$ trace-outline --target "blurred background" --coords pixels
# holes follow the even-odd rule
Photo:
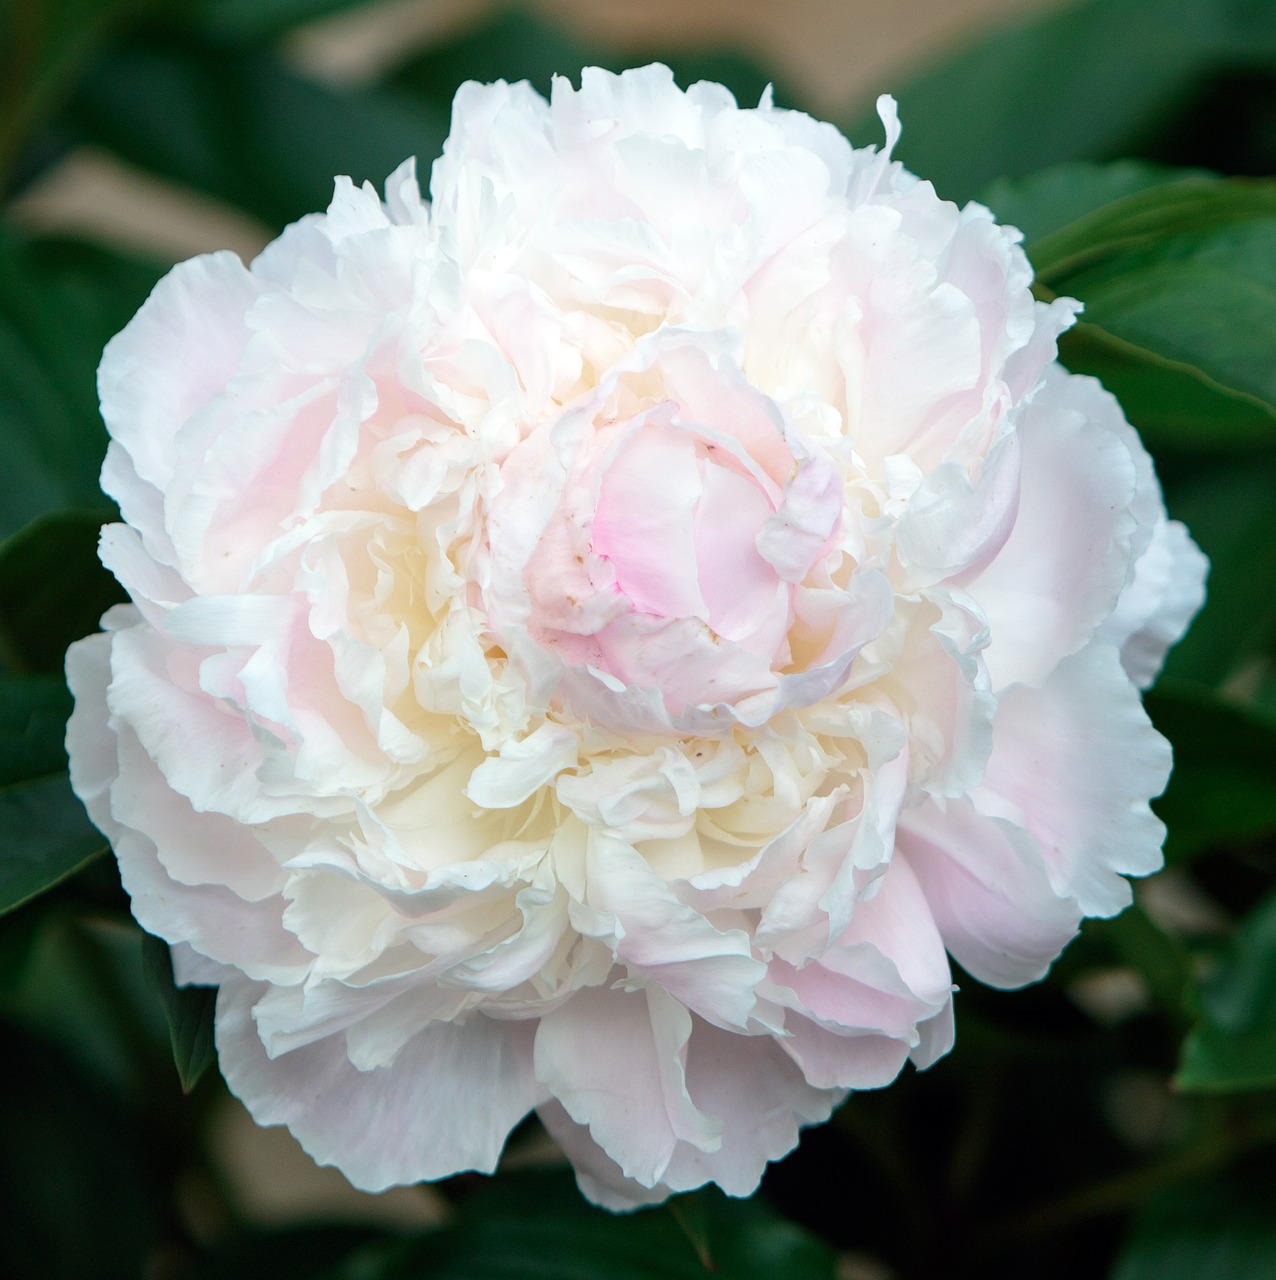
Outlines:
[[[303,19],[285,33],[277,48],[290,70],[340,92],[360,89],[390,78],[424,52],[496,28],[515,57],[526,57],[526,68],[513,61],[496,73],[514,77],[552,69],[560,47],[571,45],[574,62],[588,49],[615,66],[634,65],[678,50],[701,54],[728,49],[756,61],[758,71],[800,88],[801,105],[824,118],[863,114],[875,97],[954,44],[1024,14],[1060,7],[1061,0],[899,0],[885,5],[864,0],[796,0],[782,6],[763,0],[648,0],[548,0],[521,8],[526,21],[509,20],[510,8],[492,0],[389,0],[359,5],[332,3],[304,6],[318,16],[306,22],[302,5],[266,4],[206,5],[230,27],[247,20],[271,29],[294,13]],[[109,243],[181,257],[228,246],[248,258],[278,231],[181,183],[161,181],[104,147],[77,145],[29,186],[9,209],[13,218],[34,228],[78,232]],[[542,46],[540,29],[559,32],[558,48]]]
[[[0,0],[0,841],[0,1275],[19,1277],[437,1277],[574,1277],[601,1280],[703,1275],[707,1255],[720,1275],[862,1280],[995,1276],[1259,1280],[1276,1276],[1276,208],[1276,167],[1276,0],[644,0],[549,0],[519,6],[472,0]],[[1062,360],[1117,389],[1156,458],[1172,514],[1186,520],[1213,563],[1209,603],[1147,703],[1176,750],[1176,775],[1158,808],[1170,827],[1167,871],[1139,888],[1137,905],[1115,921],[1092,921],[1043,985],[1006,995],[961,982],[958,1050],[930,1071],[853,1100],[769,1174],[760,1197],[741,1207],[708,1195],[622,1220],[583,1207],[534,1125],[517,1133],[503,1174],[366,1197],[309,1161],[283,1130],[256,1130],[210,1068],[209,999],[173,990],[165,954],[136,931],[112,864],[64,781],[62,653],[118,595],[94,556],[98,526],[113,513],[95,484],[105,440],[93,387],[99,353],[174,260],[224,247],[250,258],[290,220],[326,205],[335,173],[379,183],[409,153],[427,170],[447,131],[449,100],[465,78],[548,80],[592,64],[614,67],[666,60],[682,82],[719,79],[750,103],[772,82],[779,102],[833,120],[859,144],[880,140],[871,104],[881,91],[898,96],[905,135],[896,154],[951,200],[981,199],[1023,230],[1044,290],[1083,297],[1088,321],[1063,343]]]

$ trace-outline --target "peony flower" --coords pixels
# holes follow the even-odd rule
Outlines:
[[[1039,980],[1087,915],[1114,915],[1160,861],[1161,826],[1149,809],[1171,762],[1138,697],[1202,600],[1203,557],[1165,512],[1148,457],[1109,394],[1052,363],[1076,303],[1037,304],[1018,235],[976,204],[959,210],[890,159],[898,128],[891,100],[880,102],[887,147],[855,150],[831,127],[769,103],[743,110],[717,85],[679,90],[664,67],[557,81],[548,104],[524,84],[464,85],[425,205],[409,161],[378,194],[339,178],[329,211],[294,224],[248,268],[224,252],[176,266],[102,358],[99,389],[111,441],[102,477],[123,518],[102,533],[101,556],[132,597],[67,656],[76,707],[67,735],[75,788],[114,847],[139,922],[171,943],[180,982],[218,985],[217,1042],[224,1077],[261,1124],[286,1124],[311,1154],[366,1190],[495,1166],[510,1129],[534,1110],[569,1155],[587,1197],[622,1210],[711,1182],[738,1196],[848,1095],[932,1062],[953,1044],[953,957],[973,978],[1004,988]]]

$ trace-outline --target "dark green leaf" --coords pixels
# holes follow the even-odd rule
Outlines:
[[[1061,164],[1024,177],[998,179],[980,193],[979,200],[991,209],[999,221],[1019,228],[1024,234],[1026,246],[1039,272],[1043,266],[1035,251],[1041,242],[1129,195],[1169,183],[1209,175],[1133,160],[1123,160],[1104,165],[1088,162]]]
[[[1133,1235],[1112,1274],[1112,1280],[1269,1280],[1276,1271],[1276,1216],[1272,1212],[1274,1188],[1270,1178],[1259,1171],[1258,1178],[1238,1176],[1177,1188],[1154,1198],[1143,1211]]]
[[[1231,951],[1216,974],[1201,986],[1201,1021],[1184,1042],[1176,1083],[1181,1089],[1211,1092],[1230,1092],[1276,1088],[1276,894],[1260,905],[1239,927]]]
[[[1168,171],[1179,175],[1155,184],[1147,183],[1140,189],[1100,205],[1032,242],[1028,248],[1039,278],[1053,288],[1071,287],[1078,272],[1115,263],[1112,274],[1123,273],[1132,259],[1125,256],[1129,251],[1147,247],[1156,251],[1155,261],[1165,257],[1163,246],[1175,237],[1201,233],[1216,233],[1251,223],[1269,223],[1276,218],[1276,182],[1216,178],[1184,171]],[[1091,190],[1086,199],[1097,201],[1099,192]],[[1095,168],[1094,173],[1107,174],[1108,167]]]
[[[671,1198],[666,1205],[667,1210],[691,1244],[702,1266],[709,1271],[715,1270],[708,1218],[708,1210],[703,1193],[694,1192]]]
[[[1146,706],[1158,729],[1168,737],[1174,749],[1174,769],[1168,789],[1155,806],[1168,827],[1167,856],[1177,862],[1220,843],[1250,840],[1276,830],[1276,726],[1241,706],[1226,701],[1207,687],[1164,679],[1146,698]]]
[[[96,629],[100,616],[108,607],[126,598],[120,586],[98,561],[96,549],[103,516],[94,512],[65,512],[43,517],[0,544],[0,649],[14,669],[48,673],[62,671],[65,649],[74,640]]]
[[[270,53],[172,41],[138,42],[116,48],[96,62],[76,94],[72,118],[84,136],[114,149],[128,159],[163,176],[242,206],[274,227],[328,206],[337,174],[380,184],[401,161],[416,155],[424,177],[447,132],[447,114],[409,95],[381,89],[339,92],[299,76]]]
[[[1060,355],[1070,369],[1100,377],[1121,399],[1130,417],[1156,445],[1200,449],[1263,447],[1276,443],[1276,365],[1269,357],[1276,334],[1276,183],[1226,180],[1127,162],[1111,166],[1075,165],[995,186],[988,194],[996,212],[1026,228],[1026,247],[1041,283],[1051,291],[1078,297],[1085,305],[1084,320],[1060,342]]]
[[[41,916],[21,970],[0,993],[0,1015],[61,1045],[91,1075],[118,1095],[140,1098],[164,1049],[164,1019],[147,985],[143,964],[141,931],[130,921],[103,920],[53,904]]]
[[[60,772],[66,768],[66,756],[63,743],[66,721],[71,709],[71,698],[62,677],[49,675],[32,677],[0,676],[0,786],[23,782]]]
[[[1269,448],[1276,443],[1276,409],[1257,399],[1223,386],[1191,366],[1166,360],[1147,350],[1119,340],[1095,326],[1081,322],[1060,339],[1060,359],[1071,371],[1096,377],[1118,398],[1124,411],[1154,455],[1165,449],[1200,451],[1231,451]]]
[[[1276,406],[1276,254],[1276,215],[1259,220],[1224,224],[1210,230],[1177,234],[1115,256],[1078,273],[1051,277],[1051,285],[1084,301],[1086,321],[1126,342],[1164,358],[1201,371],[1212,382]],[[1264,194],[1276,197],[1276,184],[1265,184]]]
[[[943,197],[963,201],[1000,177],[1014,177],[1068,161],[1112,158],[1129,151],[1136,139],[1165,118],[1205,68],[1211,67],[1224,53],[1223,31],[1210,5],[1191,0],[1091,0],[991,36],[904,87],[898,96],[904,130],[897,157],[932,182]],[[880,136],[880,126],[869,116],[849,129],[856,141],[874,141]]]
[[[167,1024],[173,1057],[184,1091],[189,1093],[215,1059],[214,1022],[216,990],[202,987],[178,988],[174,982],[171,958],[168,944],[148,934],[143,941],[143,957],[148,981],[161,1003]]]
[[[0,488],[0,538],[6,538],[45,513],[79,507],[108,517],[112,508],[99,489],[98,476],[107,437],[97,410],[95,375],[103,345],[122,327],[145,298],[161,271],[161,267],[65,240],[28,241],[0,228],[0,467],[9,481]]]
[[[105,852],[106,842],[90,821],[64,772],[0,787],[0,914],[11,911],[52,888]]]
[[[1269,588],[1276,578],[1276,462],[1265,456],[1245,462],[1194,468],[1188,475],[1167,477],[1167,497],[1172,515],[1184,521],[1211,562],[1206,603],[1184,639],[1170,653],[1164,670],[1167,677],[1216,686],[1246,667],[1258,655],[1268,655],[1276,644],[1276,593]]]
[[[942,196],[963,202],[995,181],[1067,162],[1109,160],[1142,152],[1141,148],[1162,139],[1175,154],[1173,131],[1203,89],[1225,74],[1270,69],[1276,54],[1276,9],[1266,0],[1090,0],[1059,7],[1007,29],[1004,24],[898,90],[886,81],[879,88],[898,93],[904,132],[898,157],[934,184]],[[877,141],[881,128],[867,112],[848,131],[857,142]]]

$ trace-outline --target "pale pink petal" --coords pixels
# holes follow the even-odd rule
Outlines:
[[[1024,828],[1039,844],[1054,891],[1075,898],[1086,915],[1113,916],[1132,900],[1128,875],[1146,875],[1162,866],[1163,825],[1147,803],[1163,791],[1172,764],[1169,745],[1150,723],[1112,645],[1098,640],[1061,663],[1043,687],[1016,686],[1001,699],[993,729],[993,750],[983,785],[975,794],[976,806],[988,813],[1009,818]]]
[[[99,371],[98,388],[104,418],[114,440],[128,453],[138,477],[161,490],[171,482],[179,463],[175,440],[182,425],[216,396],[233,375],[250,336],[245,317],[261,288],[233,253],[222,252],[192,259],[173,268],[157,285],[146,303],[126,328],[107,345]]]
[[[680,1003],[655,987],[630,992],[598,989],[576,993],[565,1005],[541,1019],[535,1037],[535,1075],[576,1123],[587,1127],[591,1136],[628,1177],[649,1188],[661,1181],[679,1143],[688,1143],[700,1150],[718,1148],[722,1140],[723,1122],[699,1109],[688,1095],[685,1071],[686,1049],[692,1026],[691,1017]],[[596,1035],[599,1026],[608,1028],[604,1038]]]
[[[897,849],[916,873],[947,950],[974,977],[996,987],[1017,987],[1041,978],[1078,929],[1082,912],[1075,898],[1060,895],[1052,885],[1035,840],[1009,822],[980,814],[967,799],[927,803],[910,810],[898,828]]]
[[[462,1170],[493,1171],[510,1130],[545,1096],[531,1071],[532,1024],[497,1021],[478,1015],[460,1024],[442,1023],[423,1029],[398,1055],[392,1065],[360,1073],[348,1061],[343,1037],[333,1037],[269,1059],[253,1023],[253,1006],[267,990],[262,986],[237,978],[224,982],[217,998],[217,1046],[226,1081],[260,1125],[285,1124],[317,1163],[338,1165],[353,1184],[366,1192],[441,1177]]]
[[[1103,625],[1099,635],[1120,647],[1123,666],[1139,689],[1149,687],[1159,673],[1168,649],[1180,639],[1204,601],[1208,563],[1182,524],[1161,518],[1154,527],[1150,544],[1136,562],[1133,577],[1118,600],[1116,608]]]
[[[1055,369],[1019,421],[1022,461],[1018,514],[1013,529],[999,553],[966,586],[989,621],[990,642],[983,655],[996,691],[1018,682],[1034,683],[1043,680],[1059,660],[1081,648],[1115,606],[1131,569],[1131,549],[1137,526],[1128,511],[1135,494],[1136,468],[1124,441],[1098,415],[1120,416],[1113,400],[1091,395],[1092,382]]]

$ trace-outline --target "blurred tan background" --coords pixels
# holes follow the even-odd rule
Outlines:
[[[752,54],[779,77],[801,86],[814,111],[831,116],[845,113],[982,30],[1070,2],[1064,0],[775,0],[537,0],[530,7],[582,37],[622,52],[728,43]],[[231,248],[247,260],[279,230],[262,226],[241,213],[152,178],[92,149],[77,151],[39,180],[11,209],[12,217],[35,228],[78,234],[175,259],[218,248]],[[499,7],[501,0],[387,0],[305,28],[290,40],[287,53],[298,70],[335,85],[365,83],[418,49],[463,29]]]

